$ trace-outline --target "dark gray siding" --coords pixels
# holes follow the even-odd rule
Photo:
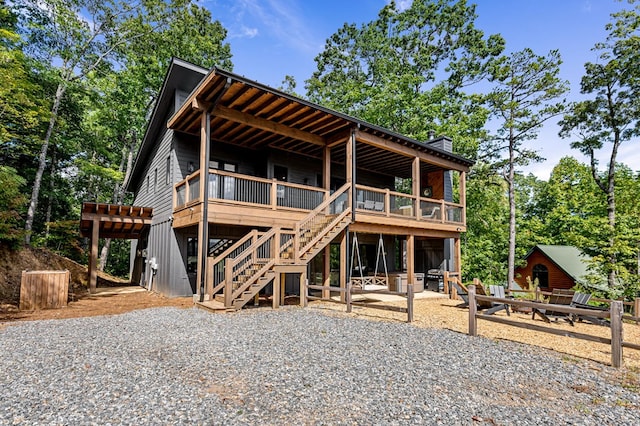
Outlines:
[[[137,189],[134,204],[153,208],[153,221],[150,230],[147,251],[147,262],[154,258],[159,268],[153,278],[153,289],[169,296],[188,296],[193,294],[189,285],[184,264],[176,234],[172,227],[173,187],[174,183],[182,179],[177,155],[174,149],[174,135],[173,131],[166,129],[161,133],[148,161],[140,182],[135,185]],[[151,280],[151,269],[147,263],[146,274],[147,283]],[[169,161],[169,167],[167,171],[167,161]]]

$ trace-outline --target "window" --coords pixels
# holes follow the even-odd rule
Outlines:
[[[549,286],[548,268],[542,264],[537,264],[533,266],[532,272],[533,276],[533,281],[538,280],[538,286],[541,288],[548,288]]]
[[[146,183],[146,189],[147,193],[149,193],[150,187],[150,178],[151,177],[147,176]]]
[[[166,171],[165,184],[170,184],[171,180],[170,176],[171,168],[171,158],[169,155],[166,160]]]
[[[274,165],[274,175],[273,177],[280,181],[287,182],[288,180],[288,170],[286,167],[282,166]]]
[[[197,254],[198,246],[198,239],[195,237],[189,237],[187,240],[187,272],[194,275],[197,271],[197,264],[198,252]]]
[[[158,172],[157,168],[155,169],[154,170],[154,193],[157,192],[158,182]]]

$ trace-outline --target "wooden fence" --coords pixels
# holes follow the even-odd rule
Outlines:
[[[626,301],[620,300],[623,305],[623,319],[626,319],[634,321],[638,324],[640,323],[640,297],[636,297],[633,301]],[[529,290],[511,290],[511,293],[520,294],[528,294],[533,295],[535,301],[542,301],[544,297],[552,296],[552,292],[541,291],[538,287],[535,291]],[[601,303],[609,305],[616,300],[591,297],[589,300],[592,302]],[[629,314],[624,314],[625,309],[629,311]]]
[[[375,309],[407,313],[407,322],[412,323],[414,311],[413,307],[414,301],[414,284],[408,284],[406,293],[397,292],[385,290],[369,290],[353,288],[348,281],[346,288],[303,284],[301,294],[300,302],[301,306],[307,307],[307,300],[319,300],[337,303],[346,303],[346,312],[352,312],[352,306],[357,306]],[[352,300],[352,294],[373,294],[394,295],[406,298],[407,304],[406,308],[398,306],[385,305],[360,302]],[[338,300],[308,295],[309,289],[325,291],[345,293],[345,302]]]
[[[603,343],[611,345],[611,365],[617,368],[621,367],[623,358],[623,347],[640,350],[640,344],[625,342],[622,334],[623,306],[622,301],[612,301],[608,311],[596,311],[589,309],[577,308],[566,305],[559,305],[514,299],[499,298],[487,296],[476,295],[475,286],[468,286],[469,304],[469,335],[477,336],[477,319],[481,319],[536,331]],[[486,315],[477,312],[477,301],[487,301],[495,303],[502,303],[513,306],[552,310],[556,312],[600,318],[608,318],[610,322],[611,338],[607,338],[552,328],[530,323],[520,322],[493,315]],[[638,317],[629,317],[634,321]]]
[[[20,310],[32,310],[50,308],[58,308],[67,306],[68,294],[68,288],[70,280],[70,272],[67,270],[63,271],[22,271],[20,294]]]

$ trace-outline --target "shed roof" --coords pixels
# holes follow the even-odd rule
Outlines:
[[[561,269],[575,280],[578,281],[588,273],[588,263],[591,259],[590,257],[582,252],[577,248],[573,246],[563,245],[538,245],[526,255],[527,259],[536,248],[544,254]]]

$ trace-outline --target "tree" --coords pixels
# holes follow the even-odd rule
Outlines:
[[[57,70],[58,84],[51,102],[49,123],[43,137],[38,160],[38,166],[35,176],[25,224],[25,244],[30,244],[31,234],[49,147],[57,121],[60,105],[69,85],[83,81],[90,73],[103,71],[114,61],[117,49],[127,44],[140,39],[154,29],[166,25],[176,9],[184,6],[185,0],[174,0],[170,3],[158,0],[140,0],[136,1],[116,0],[24,0],[16,4],[21,12],[21,27],[27,36],[31,53],[37,58]]]
[[[454,1],[442,0],[415,0],[407,9],[400,11],[393,0],[381,9],[377,19],[362,25],[346,24],[328,39],[323,52],[316,57],[317,70],[305,84],[310,100],[358,117],[362,119],[421,140],[428,140],[430,131],[454,137],[454,151],[475,157],[479,140],[485,137],[484,125],[488,114],[482,106],[480,97],[465,93],[462,89],[484,78],[487,74],[491,60],[502,52],[504,41],[498,34],[485,37],[484,33],[475,27],[475,6],[467,4],[465,0]]]
[[[153,30],[149,27],[149,34],[135,43],[121,46],[118,50],[123,68],[105,75],[90,75],[90,83],[96,93],[87,121],[99,141],[95,146],[103,149],[92,149],[83,160],[81,172],[103,186],[97,198],[116,204],[122,204],[124,200],[124,186],[133,165],[133,157],[140,143],[140,136],[144,134],[148,112],[155,103],[167,68],[172,57],[177,57],[209,68],[215,66],[232,70],[230,45],[225,42],[227,32],[220,22],[212,19],[211,13],[206,9],[195,4],[191,4],[176,12],[166,27]],[[111,240],[106,238],[100,253],[99,269],[103,270],[106,266]]]
[[[621,145],[637,136],[640,131],[640,105],[637,100],[640,93],[640,35],[638,31],[640,24],[640,5],[636,5],[634,9],[613,14],[614,21],[606,26],[609,34],[605,42],[596,44],[594,51],[599,52],[598,63],[585,63],[585,73],[581,81],[581,92],[591,98],[574,104],[561,123],[561,136],[574,139],[570,146],[586,155],[590,160],[591,174],[598,187],[606,195],[607,217],[606,232],[602,235],[607,243],[607,247],[602,247],[603,261],[602,267],[606,271],[608,284],[611,290],[618,286],[617,273],[619,269],[617,246],[616,190],[616,166],[617,156]],[[605,144],[610,145],[606,173],[601,176],[596,153],[604,150]]]
[[[559,78],[561,60],[558,51],[550,51],[546,57],[537,55],[529,48],[502,58],[493,65],[492,78],[496,85],[488,97],[488,105],[499,126],[496,135],[485,147],[488,157],[498,158],[506,150],[506,158],[498,160],[493,166],[502,170],[502,175],[508,185],[509,203],[509,235],[507,281],[509,290],[514,282],[514,273],[516,254],[516,210],[515,177],[517,168],[541,159],[535,151],[526,146],[525,142],[536,138],[539,131],[545,122],[563,111],[564,103],[555,101],[568,90],[568,84]]]

